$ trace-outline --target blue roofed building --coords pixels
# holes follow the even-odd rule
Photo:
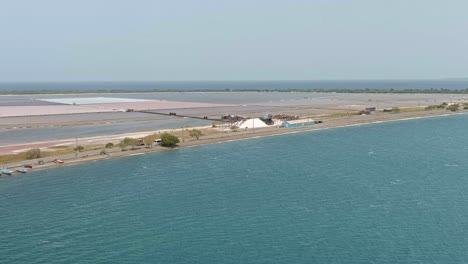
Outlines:
[[[282,122],[281,126],[283,127],[290,128],[302,127],[307,126],[314,125],[315,123],[315,121],[311,120],[289,120],[291,121],[286,121]]]

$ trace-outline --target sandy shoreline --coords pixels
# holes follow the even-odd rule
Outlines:
[[[360,116],[352,116],[328,118],[323,119],[324,123],[306,127],[294,128],[283,128],[271,127],[245,131],[233,132],[229,132],[202,137],[198,140],[194,139],[188,139],[180,143],[176,149],[210,144],[224,142],[269,136],[281,135],[294,133],[345,127],[369,124],[418,119],[423,118],[448,116],[468,113],[468,111],[450,112],[438,110],[439,111],[429,111],[407,112],[392,114],[385,114],[381,113],[377,114]],[[59,165],[49,161],[42,165],[35,165],[33,171],[61,166],[65,166],[114,158],[138,155],[153,152],[174,150],[157,146],[152,148],[141,148],[133,150],[123,151],[114,151],[107,155],[100,155],[96,152],[92,155],[86,152],[82,153],[82,157],[62,157],[60,156],[54,157],[63,159],[66,164]],[[33,164],[37,161],[30,160],[11,164],[5,164],[6,167],[13,168],[28,164]]]

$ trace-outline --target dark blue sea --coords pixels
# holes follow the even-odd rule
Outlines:
[[[63,167],[0,178],[0,263],[219,263],[468,263],[468,147],[467,143],[468,115],[448,116],[365,125],[234,141]]]
[[[253,89],[258,90],[262,89],[273,90],[302,89],[393,89],[397,90],[412,89],[446,89],[450,90],[461,89],[468,89],[468,79],[436,79],[432,80],[334,80],[294,81],[170,81],[148,82],[71,82],[13,83],[0,83],[0,92],[11,91],[35,91],[50,90],[73,91],[101,90],[106,91],[123,91],[166,90],[181,90],[185,91],[196,90],[236,90]]]

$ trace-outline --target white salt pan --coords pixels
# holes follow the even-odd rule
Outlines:
[[[49,102],[73,105],[97,104],[106,103],[120,103],[135,102],[139,102],[150,101],[148,100],[141,99],[123,98],[101,97],[88,97],[84,98],[62,98],[44,99],[40,99],[38,100]]]

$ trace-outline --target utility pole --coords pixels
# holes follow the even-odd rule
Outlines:
[[[76,138],[75,147],[75,158],[79,157],[78,142],[78,138],[76,135],[75,140]]]

